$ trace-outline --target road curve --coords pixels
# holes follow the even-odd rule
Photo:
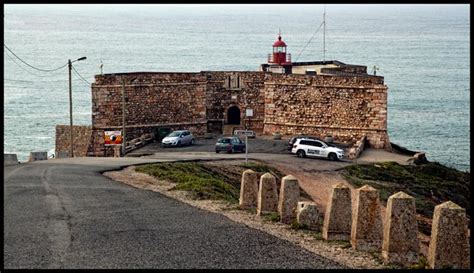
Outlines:
[[[233,268],[237,269],[256,268],[345,268],[343,266],[307,251],[289,242],[232,221],[223,216],[198,209],[155,192],[137,189],[109,179],[101,175],[102,171],[111,170],[137,161],[118,161],[102,159],[103,163],[79,164],[72,159],[59,161],[53,160],[4,167],[4,268],[142,268],[186,268]]]

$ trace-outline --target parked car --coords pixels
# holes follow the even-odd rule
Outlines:
[[[315,137],[303,135],[299,135],[294,137],[293,137],[289,139],[288,144],[288,150],[290,153],[293,147],[293,145],[296,141],[296,140],[304,138],[317,140],[321,140]]]
[[[174,146],[179,147],[185,145],[192,145],[196,142],[195,141],[194,137],[190,131],[186,130],[177,130],[179,131],[174,131],[169,134],[165,137],[163,138],[161,143],[162,147],[169,147]]]
[[[229,153],[233,153],[237,151],[244,152],[245,152],[246,146],[244,142],[242,140],[235,136],[231,137],[225,137],[219,138],[216,144],[215,148],[215,152],[218,153],[221,151],[224,151]]]
[[[305,138],[297,139],[292,148],[291,152],[299,157],[318,157],[327,158],[333,161],[339,160],[344,157],[344,151],[341,149],[336,147],[332,147],[328,145],[322,141],[313,139]]]

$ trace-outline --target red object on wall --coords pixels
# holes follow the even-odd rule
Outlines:
[[[273,43],[273,53],[269,55],[268,59],[268,63],[273,64],[286,65],[291,64],[291,54],[287,54],[287,46],[285,42],[281,40],[281,36],[279,33],[278,40]]]

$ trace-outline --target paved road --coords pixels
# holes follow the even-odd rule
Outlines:
[[[4,268],[13,268],[344,268],[338,264],[311,253],[288,242],[229,220],[223,216],[198,209],[154,192],[137,189],[106,178],[99,173],[129,164],[156,161],[148,159],[60,159],[4,167]]]

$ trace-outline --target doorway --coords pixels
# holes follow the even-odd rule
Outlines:
[[[241,120],[240,114],[240,110],[237,106],[233,106],[229,108],[227,114],[227,124],[233,124],[240,125],[240,118]]]

